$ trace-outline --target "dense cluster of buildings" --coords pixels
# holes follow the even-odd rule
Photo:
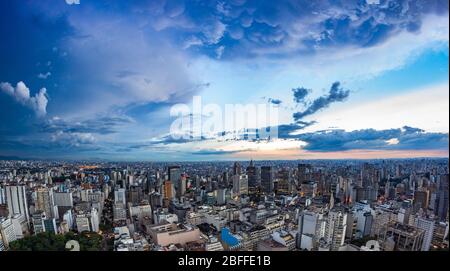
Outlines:
[[[449,210],[448,206],[449,182],[448,159],[412,159],[406,160],[343,161],[278,161],[165,163],[98,163],[88,166],[84,163],[20,161],[0,161],[0,250],[7,250],[10,243],[27,235],[49,232],[61,234],[69,232],[97,232],[113,241],[115,251],[221,251],[225,250],[266,251],[422,251],[448,249]]]

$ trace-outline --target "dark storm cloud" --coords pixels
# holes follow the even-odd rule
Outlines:
[[[278,99],[273,98],[269,98],[268,101],[270,103],[275,105],[279,105],[282,104],[282,101]]]
[[[356,149],[375,149],[398,150],[444,149],[448,148],[448,133],[426,133],[419,129],[405,126],[404,128],[382,130],[368,129],[357,130],[348,132],[344,130],[333,130],[319,131],[311,133],[306,133],[288,137],[297,139],[307,143],[304,149],[312,151],[326,152],[335,151],[342,151]],[[392,144],[387,141],[393,139],[399,140],[397,144]]]
[[[311,91],[310,89],[307,89],[303,87],[299,87],[301,88],[296,88],[292,89],[294,102],[298,103],[302,103],[306,102],[304,100],[306,97]]]
[[[340,87],[340,82],[334,82],[331,87],[328,94],[320,97],[316,99],[303,111],[294,113],[293,116],[295,121],[299,121],[306,116],[311,115],[324,108],[326,108],[331,104],[335,102],[341,102],[345,100],[349,96],[350,92],[349,90],[346,90]]]

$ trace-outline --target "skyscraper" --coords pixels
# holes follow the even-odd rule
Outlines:
[[[264,193],[269,194],[273,192],[274,184],[274,176],[273,171],[271,166],[264,166],[262,167],[261,168],[261,183],[262,189]]]
[[[178,198],[181,197],[181,193],[183,189],[183,186],[181,178],[181,167],[179,166],[169,166],[168,169],[168,179],[172,184],[175,191],[176,195]]]
[[[446,175],[441,175],[439,181],[439,190],[437,193],[435,212],[435,213],[438,217],[440,221],[446,221],[448,213],[449,203],[449,176],[448,174]]]
[[[253,192],[257,187],[258,186],[257,179],[257,175],[256,168],[253,163],[253,160],[251,160],[249,165],[246,169],[246,173],[248,177],[248,182],[249,192]]]
[[[32,219],[34,234],[38,234],[44,232],[45,232],[45,227],[44,222],[46,218],[44,211],[39,211],[39,210],[32,215]]]
[[[298,164],[298,173],[297,171],[298,179],[298,184],[302,184],[304,182],[310,181],[311,179],[311,165],[307,164]]]
[[[240,175],[242,173],[242,169],[240,164],[237,162],[235,162],[233,166],[233,175]]]
[[[28,224],[30,221],[28,206],[26,195],[26,192],[25,185],[11,185],[5,187],[6,197],[8,208],[9,213],[12,217],[13,216],[17,214],[21,214],[26,220]]]
[[[126,205],[126,196],[125,189],[123,188],[119,188],[114,191],[114,203],[116,203],[120,202],[124,205]]]
[[[54,200],[53,196],[53,192],[52,190],[45,187],[41,187],[37,189],[36,194],[36,210],[40,210],[45,212],[45,216],[48,218],[56,218],[57,216],[55,210]]]
[[[9,247],[9,244],[13,241],[17,240],[16,233],[11,218],[6,218],[0,217],[0,239],[1,240],[5,247]]]
[[[327,238],[330,245],[330,249],[333,251],[338,251],[340,246],[344,245],[347,223],[347,214],[343,207],[338,206],[329,211],[327,225]]]
[[[428,209],[429,193],[430,192],[426,190],[424,191],[415,191],[414,194],[414,209],[417,210],[420,208],[424,209],[424,210]]]
[[[425,231],[424,236],[423,244],[421,248],[422,251],[428,251],[431,245],[431,244],[433,237],[434,227],[435,223],[432,219],[420,218],[416,218],[415,223],[416,227]]]

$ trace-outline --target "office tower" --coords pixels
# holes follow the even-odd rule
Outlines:
[[[255,193],[258,186],[258,184],[257,173],[256,168],[253,163],[253,160],[251,160],[248,167],[246,169],[246,173],[248,177],[248,181],[249,193]]]
[[[50,232],[56,234],[57,234],[56,218],[49,218],[49,219],[45,219],[43,220],[44,224],[45,232]]]
[[[29,224],[30,220],[28,206],[26,194],[26,190],[25,185],[11,185],[5,187],[6,201],[7,201],[8,209],[10,216],[13,216],[19,214],[23,215],[24,218]]]
[[[301,191],[301,195],[305,197],[308,197],[313,198],[316,196],[317,192],[317,183],[316,183],[312,181],[306,181],[300,184]]]
[[[14,226],[11,219],[9,218],[0,217],[0,239],[2,242],[4,247],[8,248],[10,243],[16,240],[17,240],[16,232],[14,228]]]
[[[421,250],[424,251],[428,251],[430,248],[432,242],[435,222],[432,219],[422,218],[419,217],[415,219],[415,225],[416,227],[425,231],[424,236],[423,244]]]
[[[338,206],[330,210],[328,214],[327,227],[326,232],[327,230],[327,239],[329,244],[332,251],[338,251],[340,247],[344,244],[347,224],[347,213],[342,207]]]
[[[75,221],[77,230],[79,233],[86,232],[84,231],[90,232],[91,230],[89,219],[89,217],[85,214],[77,214],[76,217]]]
[[[226,170],[222,175],[223,183],[226,186],[228,186],[229,182],[229,174]],[[200,185],[200,181],[199,183],[200,178],[198,176],[196,179],[196,187],[198,188]]]
[[[0,205],[3,205],[7,203],[6,196],[6,189],[1,183],[0,186]]]
[[[116,221],[121,221],[126,220],[127,216],[126,209],[125,205],[121,202],[118,202],[113,205],[113,220]]]
[[[375,212],[371,207],[367,200],[362,202],[357,202],[354,204],[353,211],[353,216],[356,220],[356,237],[358,238],[362,238],[367,236],[371,234],[372,225],[374,218]]]
[[[168,169],[168,179],[174,183],[177,183],[181,178],[181,167],[179,166],[169,166]]]
[[[32,222],[33,226],[34,234],[38,234],[44,232],[45,232],[45,227],[44,222],[46,218],[45,212],[43,211],[37,210],[32,216]]]
[[[129,211],[130,217],[135,217],[140,221],[146,217],[152,218],[152,209],[149,203],[145,201],[144,201],[138,205],[129,207]]]
[[[441,175],[439,179],[439,191],[437,191],[437,196],[436,200],[435,213],[438,217],[440,222],[441,221],[447,221],[449,202],[449,176],[448,174],[446,175]]]
[[[176,191],[176,195],[178,199],[179,198],[185,195],[187,186],[187,181],[186,176],[182,175],[180,177]]]
[[[144,198],[144,193],[143,189],[139,186],[130,186],[130,188],[128,192],[128,202],[130,202],[133,204],[139,204]]]
[[[309,250],[313,250],[317,247],[317,243],[320,238],[324,236],[324,225],[323,215],[319,212],[304,210],[300,212],[298,220],[298,229],[297,244],[297,248]]]
[[[216,201],[217,205],[222,205],[226,204],[226,195],[227,189],[225,188],[219,188],[217,191],[217,197],[216,195],[217,200]]]
[[[240,175],[242,173],[242,169],[240,164],[237,162],[235,162],[233,166],[233,175]]]
[[[165,180],[167,181],[164,181],[164,198],[170,200],[173,198],[173,185],[172,181],[169,180]]]
[[[36,194],[36,210],[40,210],[45,212],[45,216],[48,218],[56,218],[57,216],[55,211],[55,207],[53,195],[53,191],[50,189],[43,187],[41,187],[37,189]]]
[[[262,167],[261,168],[261,183],[262,191],[267,194],[269,194],[273,192],[274,184],[274,176],[273,171],[271,166],[264,166]]]
[[[66,211],[63,215],[63,221],[66,221],[67,225],[70,230],[73,229],[74,223],[72,210],[70,209]]]
[[[53,193],[54,203],[55,205],[61,207],[73,207],[73,197],[71,192],[55,192]]]
[[[307,164],[298,164],[298,173],[297,171],[298,179],[298,184],[312,180],[311,179],[311,165]]]
[[[99,227],[100,221],[98,210],[95,208],[91,208],[90,215],[90,219],[91,231],[95,232],[99,232],[100,231]]]
[[[168,180],[172,183],[174,191],[175,191],[175,196],[179,198],[181,197],[181,193],[183,189],[182,185],[181,176],[181,167],[179,166],[169,166],[168,169]]]
[[[397,179],[399,177],[401,177],[403,168],[402,167],[400,164],[397,164],[396,169],[396,175]]]
[[[417,251],[421,250],[423,245],[425,232],[424,230],[408,225],[397,222],[391,222],[386,225],[383,228],[380,232],[378,239],[383,246],[384,250],[407,251]]]
[[[425,190],[426,191],[415,191],[414,194],[414,210],[418,210],[421,208],[425,210],[429,209],[428,208],[429,195],[429,191]]]
[[[277,182],[276,193],[282,195],[288,195],[291,191],[291,173],[289,169],[284,168],[277,173],[277,177],[276,178]]]
[[[116,203],[120,202],[124,205],[126,205],[126,190],[123,188],[119,188],[114,191],[114,203]]]
[[[243,174],[241,175],[235,175],[232,177],[233,181],[233,192],[236,194],[241,195],[248,194],[248,179],[247,175],[243,175]]]

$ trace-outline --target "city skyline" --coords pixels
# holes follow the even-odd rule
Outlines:
[[[127,161],[203,161],[335,159],[375,159],[441,157],[448,158],[449,108],[449,41],[448,0],[377,1],[247,1],[243,0],[221,1],[106,1],[6,1],[0,2],[0,34],[3,38],[0,48],[0,158]],[[269,125],[277,128],[277,137],[250,139],[241,137],[224,139],[214,133],[195,138],[174,139],[171,127],[176,118],[169,113],[178,103],[193,107],[194,97],[201,97],[203,105],[213,104],[222,109],[228,104],[263,105],[277,107],[279,120]],[[212,117],[204,112],[190,112],[181,117],[208,122]],[[243,129],[266,129],[256,121]],[[236,131],[223,129],[223,135]],[[185,131],[190,136],[195,126]],[[256,114],[249,113],[250,118],[258,118]]]
[[[348,160],[214,162],[202,163],[191,162],[179,163],[115,163],[111,162],[95,163],[52,161],[14,161],[0,160],[0,251],[58,251],[77,250],[87,251],[224,251],[230,252],[245,251],[284,251],[302,255],[306,251],[448,251],[449,214],[448,203],[448,159],[430,159],[374,160],[370,161]]]

